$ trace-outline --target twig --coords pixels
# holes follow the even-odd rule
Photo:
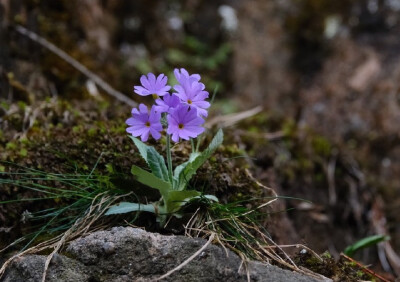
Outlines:
[[[371,214],[372,224],[376,234],[389,234],[386,226],[387,221],[383,211],[385,203],[381,197],[377,197],[374,201],[372,208]],[[396,276],[400,276],[400,258],[395,252],[391,246],[389,242],[383,242],[380,244],[378,244],[378,250],[383,248],[384,252],[379,252],[379,257],[382,265],[386,271],[390,271],[386,264],[388,261]]]
[[[221,116],[216,117],[212,119],[208,122],[206,123],[205,127],[210,128],[215,124],[219,124],[221,128],[223,128],[231,126],[240,121],[246,119],[255,115],[261,112],[264,109],[260,106],[258,106],[254,108],[249,110],[237,113]]]
[[[329,202],[330,205],[333,206],[336,204],[337,198],[335,184],[335,178],[336,158],[336,154],[333,154],[330,159],[327,165],[326,170],[328,182],[328,186]]]
[[[205,245],[202,246],[199,250],[186,260],[182,263],[176,267],[165,274],[154,280],[157,281],[164,279],[169,276],[173,273],[179,270],[189,263],[203,251],[209,245],[210,245],[213,240],[215,236],[215,233],[212,233],[209,238]]]
[[[281,139],[285,137],[286,135],[286,133],[284,131],[280,130],[281,131],[263,133],[251,132],[244,130],[240,129],[236,129],[235,131],[237,134],[246,136],[252,138],[261,138],[269,141],[273,141]]]
[[[137,103],[120,92],[116,90],[98,76],[58,47],[44,38],[20,25],[16,25],[15,30],[21,34],[28,37],[33,41],[39,44],[52,52],[61,58],[82,73],[93,81],[107,93],[115,98],[120,101],[130,106],[135,107],[137,106]]]
[[[368,268],[357,261],[346,255],[342,253],[339,255],[350,261],[354,263],[359,267],[363,270],[362,271],[366,272],[371,275],[385,282],[390,282],[390,281],[384,278],[373,271],[369,269]]]

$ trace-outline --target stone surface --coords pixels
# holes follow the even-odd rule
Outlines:
[[[202,239],[194,239],[181,236],[166,236],[128,227],[116,227],[108,231],[99,231],[71,242],[65,254],[55,256],[49,266],[46,281],[153,281],[177,266],[201,248],[207,242]],[[247,281],[247,275],[243,269],[239,271],[241,260],[236,254],[214,245],[209,245],[202,253],[181,269],[161,281]],[[30,255],[15,261],[3,277],[4,282],[15,282],[22,281],[26,282],[41,281],[44,264],[46,256]],[[272,265],[267,265],[257,262],[251,262],[248,267],[251,281],[322,281],[308,276],[282,269]]]
[[[46,281],[80,282],[90,281],[90,274],[82,263],[79,262],[61,255],[55,255],[53,258],[46,275]],[[6,282],[31,282],[42,281],[43,271],[46,259],[46,256],[36,255],[29,255],[15,260],[11,267],[1,281]]]

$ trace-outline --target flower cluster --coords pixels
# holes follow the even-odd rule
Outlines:
[[[179,84],[173,87],[174,93],[168,93],[172,89],[167,83],[168,78],[163,73],[156,77],[152,72],[140,78],[141,86],[134,86],[134,92],[139,95],[144,96],[152,95],[155,100],[155,104],[151,107],[150,112],[145,104],[140,104],[138,108],[132,109],[132,117],[126,120],[126,124],[129,126],[126,131],[136,137],[140,137],[143,142],[147,141],[150,135],[157,140],[161,137],[161,132],[163,128],[161,120],[162,116],[166,117],[167,125],[166,131],[174,142],[178,142],[180,138],[187,140],[190,138],[195,138],[204,131],[203,125],[204,119],[208,114],[207,110],[210,106],[209,102],[204,100],[208,98],[209,94],[205,89],[205,85],[200,82],[200,75],[196,74],[190,75],[184,68],[174,70],[174,74]]]

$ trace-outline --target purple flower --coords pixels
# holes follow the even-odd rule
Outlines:
[[[168,112],[179,105],[180,104],[180,100],[179,99],[176,95],[172,94],[173,95],[168,94],[166,95],[164,95],[162,99],[160,98],[155,100],[156,104],[154,107],[156,111],[161,113]]]
[[[183,68],[179,69],[175,69],[174,72],[174,74],[177,80],[180,84],[184,84],[187,81],[194,82],[192,81],[197,81],[197,83],[200,79],[201,78],[199,74],[195,74],[189,75],[189,73]]]
[[[166,85],[168,79],[164,74],[160,74],[157,79],[153,73],[149,73],[148,72],[147,77],[143,74],[140,79],[142,86],[135,86],[134,88],[134,92],[142,96],[153,95],[153,97],[158,98],[158,96],[162,96],[166,95],[171,88],[170,86]]]
[[[161,136],[160,132],[163,130],[160,120],[161,118],[161,113],[155,111],[154,106],[151,108],[150,115],[148,112],[148,108],[143,104],[139,104],[139,111],[135,108],[132,109],[132,117],[126,120],[126,124],[129,126],[126,131],[136,137],[140,136],[142,141],[145,143],[148,139],[150,133],[154,139],[158,140]]]
[[[204,128],[201,126],[205,120],[197,115],[197,110],[195,107],[191,107],[184,105],[180,105],[172,111],[167,117],[168,124],[167,133],[172,135],[172,139],[174,142],[178,142],[180,138],[187,140],[191,137],[191,138],[195,138],[200,134],[204,132]]]
[[[174,95],[178,96],[182,103],[186,104],[191,107],[196,108],[198,115],[203,117],[207,117],[208,113],[206,109],[210,107],[210,103],[204,100],[210,96],[208,92],[204,90],[205,88],[204,84],[199,82],[192,79],[186,79],[183,83],[179,85],[174,85],[174,89],[178,92]]]

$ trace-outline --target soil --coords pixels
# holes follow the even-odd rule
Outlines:
[[[386,234],[391,236],[391,241],[359,251],[354,258],[390,279],[400,274],[400,266],[396,264],[396,252],[400,251],[399,211],[400,175],[399,125],[400,114],[397,82],[400,74],[398,48],[400,44],[398,14],[396,8],[379,1],[375,11],[364,1],[341,1],[341,5],[319,0],[283,1],[216,1],[207,4],[203,1],[137,1],[126,3],[115,1],[7,1],[0,1],[0,158],[0,171],[22,171],[17,165],[54,173],[89,173],[95,165],[97,174],[111,178],[114,186],[126,191],[135,184],[130,176],[131,164],[144,165],[126,134],[124,122],[129,115],[131,108],[118,102],[76,69],[45,48],[18,32],[16,26],[21,25],[51,41],[117,89],[138,102],[150,102],[147,98],[133,96],[132,87],[143,73],[151,72],[171,74],[175,67],[183,67],[200,74],[210,93],[219,84],[219,92],[209,118],[263,105],[263,112],[224,129],[225,141],[214,157],[202,168],[193,184],[207,189],[225,203],[251,197],[269,196],[252,186],[245,169],[250,169],[253,177],[285,197],[268,210],[269,216],[263,219],[263,224],[278,244],[304,243],[318,253],[328,251],[337,261],[345,247],[369,235]],[[0,249],[36,228],[36,222],[21,221],[22,215],[64,204],[54,200],[17,202],[0,205]],[[11,185],[0,187],[0,201],[41,197],[45,195]],[[236,10],[239,25],[233,33],[222,28],[212,28],[221,25],[218,7],[228,4]],[[175,149],[174,162],[181,162],[188,153],[188,143]],[[134,186],[139,197],[147,196],[141,186]],[[327,23],[333,24],[334,36],[327,35]],[[152,230],[148,219],[141,219],[143,224]],[[159,149],[165,145],[154,143]],[[391,257],[389,248],[395,251]]]

